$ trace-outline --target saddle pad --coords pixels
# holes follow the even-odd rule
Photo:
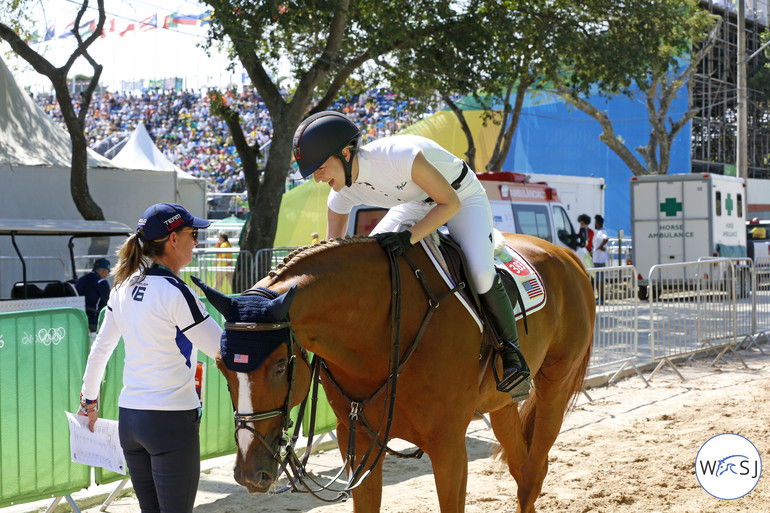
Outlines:
[[[546,293],[542,279],[532,265],[519,253],[509,245],[505,244],[500,252],[495,254],[495,266],[510,275],[518,286],[523,301],[525,312],[529,315],[543,308],[546,303]],[[515,306],[516,319],[522,318],[521,305],[517,302]]]
[[[437,235],[433,234],[420,240],[420,244],[433,263],[439,274],[450,289],[456,286],[447,269],[447,266],[443,256],[437,245]],[[483,323],[479,316],[466,297],[462,290],[454,291],[454,295],[468,312],[477,324],[480,332],[483,332]]]

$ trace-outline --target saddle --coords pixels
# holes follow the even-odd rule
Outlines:
[[[438,231],[433,236],[423,239],[424,250],[433,256],[441,255],[440,261],[435,262],[448,273],[451,280],[456,284],[465,283],[465,287],[458,292],[466,299],[466,304],[473,308],[474,313],[483,320],[484,324],[489,326],[490,322],[485,311],[481,307],[477,291],[473,285],[467,273],[467,264],[461,248],[448,233]],[[500,276],[506,292],[515,308],[518,302],[523,316],[525,332],[527,332],[526,310],[517,284],[508,272],[496,266],[496,273]],[[491,349],[498,349],[502,343],[492,330],[485,330],[485,335],[482,344],[482,361],[485,361],[485,353],[491,353]]]

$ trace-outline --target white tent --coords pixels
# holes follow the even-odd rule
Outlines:
[[[0,58],[0,218],[27,219],[77,219],[82,218],[74,203],[70,190],[71,162],[71,144],[68,134],[51,120],[25,91],[19,87],[5,63]],[[90,194],[102,210],[107,221],[116,221],[134,227],[140,215],[148,206],[158,202],[178,202],[177,173],[173,171],[159,171],[128,169],[112,162],[92,151],[88,151],[88,183]],[[50,242],[42,242],[31,236],[21,249],[27,255],[51,255],[55,252],[49,248]],[[7,257],[15,258],[16,251],[7,240],[0,242],[0,259]],[[205,200],[198,204],[186,205],[193,214],[200,217],[206,217]],[[76,254],[85,252],[80,248],[76,248]],[[68,258],[65,246],[63,257]]]
[[[182,170],[166,158],[153,142],[143,123],[139,123],[120,152],[111,161],[120,166],[135,169],[162,171],[172,171],[176,173],[177,196],[176,201],[192,211],[201,211],[206,212],[206,179],[197,178]]]

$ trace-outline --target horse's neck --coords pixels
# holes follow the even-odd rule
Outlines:
[[[332,260],[322,253],[314,255],[287,274],[285,281],[299,285],[299,291],[291,307],[291,321],[298,341],[303,347],[324,359],[330,367],[345,368],[347,372],[361,380],[378,379],[387,365],[390,336],[390,272],[381,249],[377,245],[361,243],[360,250],[335,251]]]

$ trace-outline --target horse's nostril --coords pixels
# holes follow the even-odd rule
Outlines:
[[[273,478],[268,472],[264,471],[259,471],[256,476],[256,484],[261,488],[267,488],[271,486],[273,482]]]

